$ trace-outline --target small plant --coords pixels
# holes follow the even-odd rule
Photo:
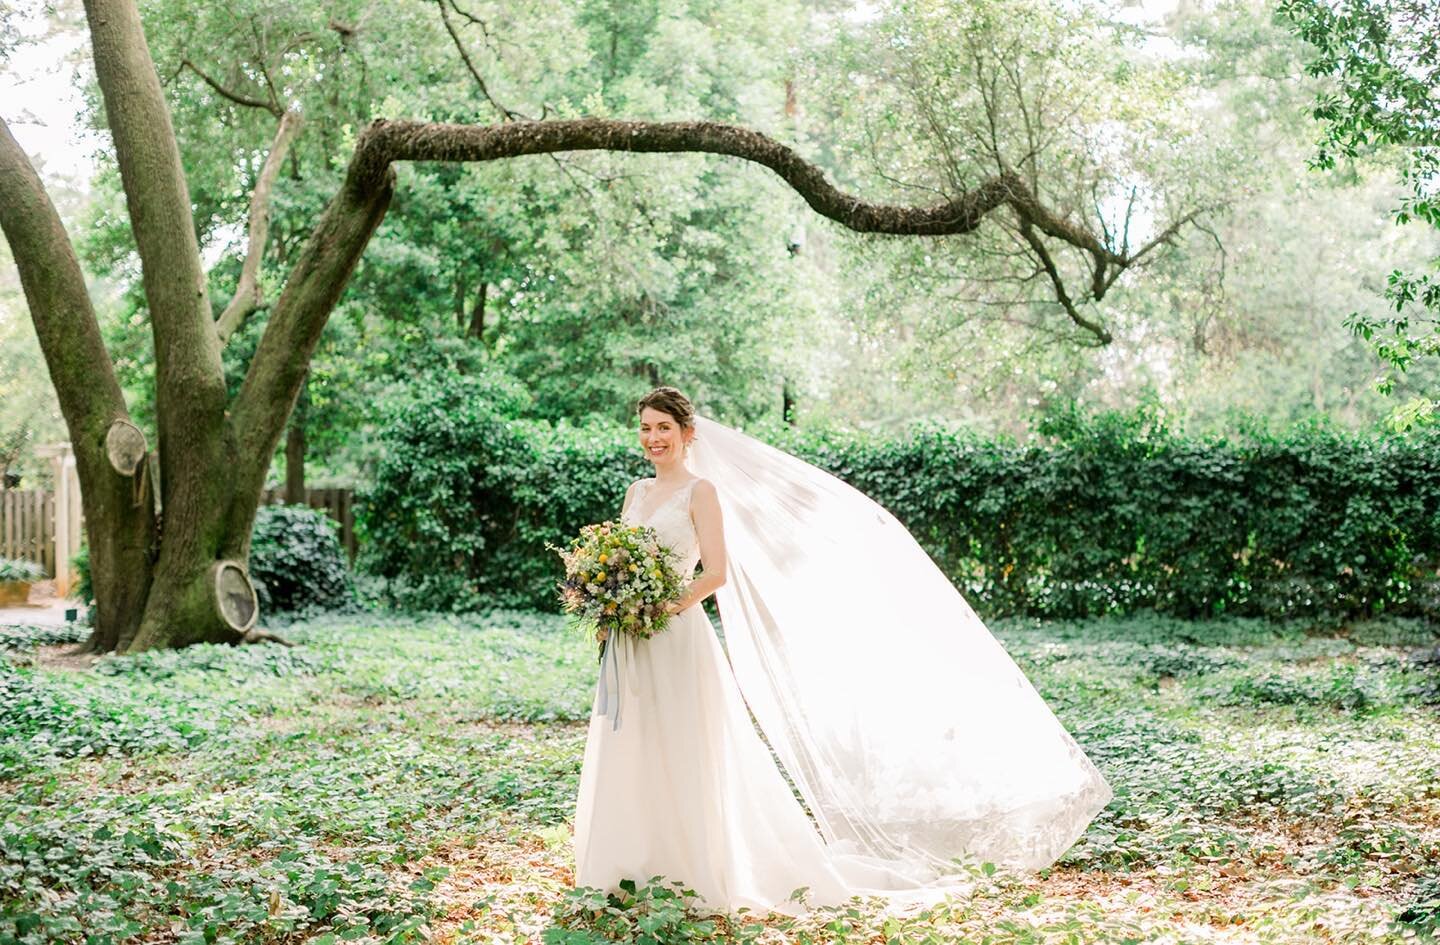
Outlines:
[[[249,568],[259,597],[262,613],[298,613],[313,610],[346,609],[354,602],[347,564],[332,521],[322,513],[304,506],[277,505],[259,508],[252,532],[252,549]]]
[[[81,544],[79,551],[71,558],[71,566],[78,577],[71,592],[71,597],[85,604],[91,603],[94,599],[92,574],[90,565],[88,544]]]
[[[0,581],[8,582],[13,581],[23,581],[27,582],[40,580],[46,575],[42,566],[28,560],[0,557]]]

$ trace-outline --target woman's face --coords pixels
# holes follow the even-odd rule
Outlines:
[[[684,448],[694,434],[693,428],[685,429],[670,415],[652,407],[645,407],[640,414],[639,440],[647,458],[659,469],[668,468],[683,461]]]

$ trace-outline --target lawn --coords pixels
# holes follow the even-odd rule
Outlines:
[[[683,913],[673,887],[660,883],[617,905],[590,891],[573,891],[569,830],[595,668],[592,652],[552,616],[500,611],[464,617],[332,617],[286,630],[299,646],[208,647],[91,662],[64,656],[63,634],[22,629],[0,634],[0,856],[0,942],[516,942],[677,941],[836,942],[1403,941],[1431,935],[1440,921],[1440,673],[1434,629],[1403,621],[1375,621],[1326,631],[1254,621],[1186,622],[1157,618],[1071,622],[998,621],[993,628],[1116,788],[1116,798],[1058,865],[1036,877],[986,876],[972,897],[897,916],[866,905],[814,912],[802,920],[705,922]]]

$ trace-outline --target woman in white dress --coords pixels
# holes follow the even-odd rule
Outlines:
[[[626,878],[641,886],[657,875],[696,891],[703,911],[801,912],[791,893],[804,886],[809,904],[837,905],[860,893],[921,900],[965,887],[952,873],[957,857],[1031,869],[1054,861],[1111,796],[1108,786],[959,596],[923,553],[887,512],[826,473],[696,414],[683,393],[662,386],[638,402],[639,438],[656,476],[630,484],[620,516],[628,523],[649,525],[680,558],[677,569],[687,584],[666,631],[644,641],[621,633],[611,642],[614,680],[598,687],[584,754],[575,819],[576,884],[615,892]],[[883,583],[858,585],[843,578],[856,555],[874,554]],[[717,590],[731,662],[699,603]],[[751,721],[752,710],[817,821],[798,802]]]

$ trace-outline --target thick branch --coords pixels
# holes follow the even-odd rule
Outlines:
[[[393,194],[394,170],[384,169],[378,188],[366,190],[344,187],[333,197],[291,271],[267,323],[245,379],[230,411],[236,438],[237,471],[236,504],[229,517],[239,531],[248,536],[254,498],[258,498],[280,434],[293,409],[313,352],[331,310],[340,298],[367,243],[386,212]]]
[[[791,149],[754,130],[711,122],[635,122],[600,119],[579,119],[563,121],[517,122],[485,126],[376,121],[363,134],[352,160],[346,186],[364,190],[373,188],[391,162],[403,160],[434,161],[486,161],[519,156],[585,150],[605,150],[650,153],[702,152],[738,157],[770,168],[795,189],[816,211],[856,231],[900,235],[940,235],[972,232],[988,212],[1005,203],[1018,202],[1037,213],[1043,212],[1036,201],[1026,198],[1025,184],[1009,171],[950,201],[926,207],[909,207],[869,203],[842,192],[827,180],[823,171]],[[1059,230],[1060,222],[1046,222]]]
[[[1094,254],[1115,272],[1131,264],[1079,225],[1048,210],[1017,173],[1007,168],[965,193],[934,205],[914,207],[871,203],[840,191],[820,169],[790,148],[754,130],[711,122],[634,122],[597,119],[557,121],[518,121],[486,126],[450,125],[400,121],[374,121],[356,145],[345,181],[306,246],[275,308],[232,411],[240,452],[248,465],[241,478],[259,485],[297,395],[305,367],[334,304],[390,199],[394,179],[391,164],[397,161],[486,161],[587,149],[650,153],[702,152],[736,157],[768,167],[786,181],[815,211],[857,232],[929,236],[970,233],[997,207],[1010,206],[1024,225]],[[1071,311],[1071,316],[1105,341],[1109,332]]]
[[[0,119],[0,225],[12,251],[37,337],[70,435],[79,475],[97,609],[91,645],[108,649],[133,632],[149,586],[148,553],[155,538],[155,519],[149,501],[135,502],[136,495],[150,495],[130,477],[118,474],[108,461],[105,444],[112,422],[129,422],[124,397],[100,331],[76,254],[44,186],[4,121]]]
[[[249,211],[248,244],[247,253],[235,294],[217,321],[216,330],[221,343],[225,343],[249,315],[263,305],[263,294],[259,279],[259,271],[268,233],[270,193],[275,179],[279,174],[283,160],[301,125],[301,118],[298,111],[288,110],[281,117],[271,149],[261,169],[251,196]]]
[[[219,343],[208,298],[187,185],[169,111],[134,2],[123,0],[85,0],[96,69],[122,180],[132,230],[142,265],[142,279],[154,337],[156,366],[156,409],[161,465],[161,485],[166,516],[203,521],[215,491],[208,477],[227,466],[224,448],[226,391]],[[194,560],[196,550],[185,543],[211,539],[180,530],[177,541],[168,536],[161,549],[160,569],[166,569],[168,560]]]
[[[5,123],[0,118],[0,225],[9,243],[38,338],[77,454],[88,451],[98,465],[106,433],[114,419],[128,419],[124,398],[86,290],[86,282],[70,240],[40,178]]]

